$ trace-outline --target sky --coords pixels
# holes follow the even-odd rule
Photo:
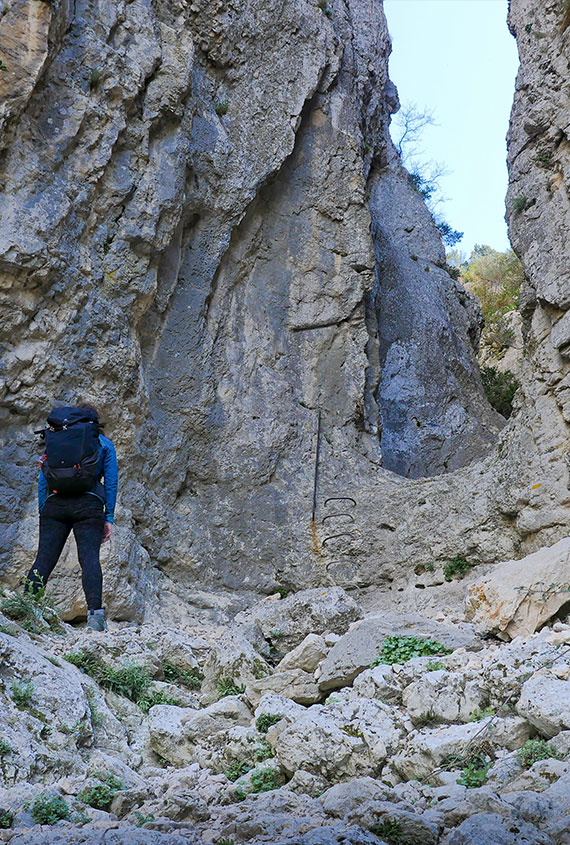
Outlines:
[[[397,86],[401,104],[414,103],[421,109],[432,109],[437,126],[426,126],[421,135],[421,160],[442,162],[450,174],[440,178],[441,192],[445,198],[436,210],[453,228],[465,233],[457,248],[468,256],[475,244],[487,244],[498,250],[506,250],[509,245],[504,215],[507,184],[506,151],[506,135],[518,63],[516,44],[506,25],[508,0],[384,0],[384,8],[393,43],[389,66],[390,77]]]

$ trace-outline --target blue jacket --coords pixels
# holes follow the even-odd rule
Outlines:
[[[117,495],[118,483],[118,468],[115,448],[111,440],[101,433],[98,438],[101,445],[98,466],[97,481],[93,490],[88,493],[94,495],[102,500],[105,506],[105,521],[114,523],[114,512]],[[47,481],[42,471],[40,470],[38,485],[38,498],[39,510],[41,511],[48,497],[55,494],[49,494],[48,490]],[[100,479],[104,478],[104,484]]]

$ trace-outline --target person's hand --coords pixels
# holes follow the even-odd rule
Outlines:
[[[113,523],[109,522],[105,522],[104,525],[102,537],[102,543],[103,543],[109,540],[111,536],[113,528]]]

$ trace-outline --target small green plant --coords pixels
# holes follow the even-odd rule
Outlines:
[[[272,746],[266,739],[262,739],[255,753],[255,758],[256,762],[262,762],[266,760],[275,756],[275,753]]]
[[[234,845],[234,840],[232,839],[221,839],[223,840],[218,840],[215,845]]]
[[[26,707],[30,704],[34,694],[34,688],[31,682],[23,684],[16,681],[12,681],[10,689],[11,689],[12,698],[16,705],[21,708]]]
[[[451,581],[455,576],[459,576],[461,578],[468,572],[471,566],[466,560],[458,556],[457,556],[444,565],[443,570],[443,574],[446,581]]]
[[[155,818],[152,813],[145,815],[139,812],[135,812],[134,814],[137,820],[135,825],[138,827],[142,827],[146,824],[152,822]]]
[[[239,695],[245,693],[245,685],[238,685],[233,678],[220,678],[217,685],[218,691],[218,700],[226,696]]]
[[[320,9],[329,17],[333,16],[332,15],[332,10],[329,5],[328,0],[318,0],[317,4]]]
[[[257,730],[261,733],[266,733],[270,727],[278,722],[283,718],[282,714],[261,714],[257,719],[256,724]]]
[[[525,32],[528,34],[530,34],[532,30],[532,23],[527,23],[525,26]]]
[[[516,392],[520,385],[517,379],[510,371],[500,372],[494,367],[489,366],[481,368],[481,377],[483,386],[488,400],[492,407],[508,419],[512,413],[512,403]]]
[[[143,712],[148,713],[152,706],[159,705],[182,706],[182,701],[160,690],[149,689],[138,698],[137,703]]]
[[[95,68],[90,71],[89,78],[89,84],[90,90],[94,90],[98,88],[102,78],[102,74],[100,70]]]
[[[492,707],[487,707],[483,709],[476,708],[470,712],[469,717],[469,722],[476,722],[486,718],[492,717],[496,713]]]
[[[435,562],[431,561],[426,564],[426,571],[433,573],[435,570]]]
[[[9,619],[17,623],[22,628],[30,633],[36,633],[45,632],[46,627],[55,633],[61,632],[61,626],[58,614],[53,605],[52,599],[46,595],[45,587],[40,587],[34,590],[27,581],[27,590],[23,592],[11,593],[0,591],[0,611]]]
[[[86,788],[78,794],[78,799],[84,803],[96,809],[108,810],[116,793],[124,789],[124,784],[112,774],[105,774],[96,776],[101,780],[96,786]]]
[[[426,669],[429,672],[434,671],[445,670],[445,664],[440,661],[429,661],[427,664]]]
[[[561,755],[552,744],[543,739],[529,740],[517,751],[517,758],[523,767],[528,768],[534,764],[535,762],[551,758],[560,759]]]
[[[103,724],[103,718],[98,708],[96,694],[94,689],[88,688],[86,691],[86,696],[90,712],[91,723],[94,728],[99,727]]]
[[[525,194],[521,194],[513,199],[512,204],[512,209],[517,212],[523,212],[527,206],[528,198]]]
[[[372,667],[382,664],[404,663],[413,658],[434,655],[449,654],[450,650],[445,647],[442,643],[431,639],[406,635],[395,635],[388,637],[383,641],[380,654],[371,664]]]
[[[265,768],[252,772],[251,781],[252,792],[257,793],[261,793],[277,789],[281,786],[281,780],[278,774],[273,769]]]
[[[552,151],[548,149],[544,149],[538,151],[535,157],[535,162],[540,166],[546,169],[550,168],[552,164]]]
[[[462,771],[461,776],[457,781],[458,784],[464,785],[468,788],[477,788],[483,785],[487,777],[489,766],[484,759],[472,759],[465,767]]]
[[[137,664],[128,662],[116,669],[104,663],[101,668],[98,680],[100,684],[110,691],[136,702],[137,704],[147,690],[152,680],[149,670],[147,668]]]
[[[6,72],[7,70],[8,72],[8,68],[2,60],[0,58],[0,71]]]
[[[290,589],[281,586],[276,590],[279,594],[281,599],[285,599],[290,593]]]
[[[18,633],[18,629],[14,626],[4,624],[0,624],[0,633],[11,636],[16,636]]]
[[[251,770],[252,767],[244,761],[240,762],[234,761],[229,764],[224,773],[228,780],[235,782],[239,778]]]
[[[217,100],[215,104],[215,111],[218,116],[223,116],[227,114],[229,107],[229,102],[226,100]]]
[[[59,668],[61,668],[61,664],[58,659],[50,655],[46,655],[46,659],[53,665]]]
[[[48,825],[56,824],[60,819],[69,819],[71,812],[70,807],[61,795],[48,796],[44,793],[40,793],[36,798],[31,808],[31,814],[34,820],[37,824]]]
[[[189,671],[176,666],[168,661],[163,661],[163,667],[164,677],[167,682],[185,686],[190,689],[195,690],[200,689],[203,678],[202,674],[197,670]]]
[[[364,735],[361,729],[356,725],[355,725],[349,723],[342,726],[342,730],[349,736],[357,738],[364,739]]]
[[[0,830],[6,830],[10,828],[14,817],[14,814],[8,810],[0,807]]]
[[[403,841],[403,834],[401,824],[397,819],[392,819],[388,818],[370,828],[371,832],[391,845],[400,845]]]
[[[12,748],[5,740],[0,738],[0,760],[5,756],[13,752]]]

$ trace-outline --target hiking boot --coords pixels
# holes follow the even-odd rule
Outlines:
[[[88,610],[87,626],[87,630],[102,632],[108,630],[105,620],[105,609],[99,609],[97,610]]]

